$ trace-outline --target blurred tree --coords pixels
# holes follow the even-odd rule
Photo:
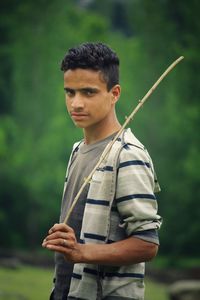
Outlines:
[[[158,0],[154,1],[140,0],[142,1],[136,1],[129,12],[131,17],[135,20],[134,25],[140,38],[140,40],[148,56],[148,65],[152,64],[151,70],[159,71],[164,62],[168,61],[170,56],[175,58],[181,55],[185,55],[185,62],[171,75],[158,95],[162,97],[161,104],[157,108],[152,103],[152,113],[159,112],[156,115],[157,121],[151,129],[153,134],[149,136],[150,140],[154,134],[160,142],[152,146],[153,152],[159,154],[157,162],[159,173],[163,188],[160,205],[161,212],[164,216],[164,225],[161,234],[162,243],[161,250],[165,253],[170,253],[175,255],[194,254],[199,255],[200,242],[198,237],[200,210],[199,202],[200,196],[200,186],[199,188],[200,175],[197,171],[200,166],[199,148],[200,142],[198,134],[199,128],[199,115],[200,111],[199,100],[200,88],[198,83],[200,79],[200,73],[196,71],[200,68],[199,52],[200,44],[198,37],[200,33],[200,25],[198,19],[198,12],[200,8],[200,3],[195,0],[189,2],[185,1]],[[171,236],[176,236],[176,243],[172,242]],[[156,127],[160,124],[159,128]]]
[[[159,74],[176,58],[181,55],[185,55],[185,60],[165,81],[153,95],[155,101],[150,101],[143,109],[143,113],[133,121],[134,130],[149,148],[155,162],[162,188],[162,192],[160,196],[160,211],[164,218],[164,225],[161,231],[161,252],[174,255],[186,255],[190,253],[199,255],[200,242],[198,238],[200,210],[199,200],[200,196],[200,189],[199,185],[200,177],[199,169],[200,165],[199,149],[200,145],[199,132],[199,117],[200,109],[199,100],[200,88],[198,83],[200,79],[199,69],[200,65],[199,53],[200,43],[198,37],[200,33],[200,26],[198,15],[200,4],[198,0],[186,1],[158,0],[152,1],[144,0],[124,1],[116,0],[106,1],[102,0],[101,4],[97,1],[93,1],[91,8],[109,16],[111,20],[113,28],[120,29],[124,33],[128,32],[138,43],[137,51],[127,52],[127,39],[123,49],[126,54],[125,64],[129,64],[126,70],[126,88],[139,97],[143,94],[142,89],[147,90],[157,78],[155,74]],[[133,54],[138,56],[138,63],[134,64],[131,58]],[[172,244],[172,236],[176,236],[176,243]],[[123,103],[120,109],[125,110]],[[127,99],[132,99],[129,94]]]
[[[122,122],[164,69],[179,55],[184,55],[185,59],[158,88],[153,95],[153,100],[147,103],[131,125],[135,133],[147,147],[154,160],[162,190],[159,200],[160,212],[164,217],[164,224],[161,233],[161,252],[174,255],[198,255],[199,241],[198,237],[199,227],[199,169],[200,165],[199,150],[199,75],[199,37],[200,25],[198,21],[199,2],[194,0],[189,3],[185,1],[159,0],[152,1],[144,0],[75,1],[58,1],[36,0],[2,1],[0,15],[1,46],[0,51],[1,68],[0,73],[0,162],[1,166],[0,173],[1,184],[0,195],[0,234],[3,235],[7,227],[8,236],[3,243],[4,247],[38,246],[44,234],[50,225],[58,219],[62,185],[66,165],[72,144],[76,140],[81,138],[81,131],[77,130],[66,115],[62,82],[62,74],[58,68],[67,48],[85,41],[101,41],[107,43],[118,52],[121,60],[121,73],[122,95],[117,107],[119,117]],[[176,236],[176,243],[171,239]]]
[[[0,73],[0,115],[8,114],[12,109],[12,104],[13,100],[12,95],[12,62],[11,51],[12,40],[11,29],[14,23],[12,19],[13,15],[17,5],[17,0],[11,2],[4,0],[2,0],[0,4],[0,10],[1,14],[0,23],[0,38],[1,36],[0,45],[1,45],[0,50],[0,66],[1,64]]]
[[[70,4],[74,1],[58,3],[54,1],[50,4],[45,0],[36,1],[16,1],[13,17],[8,28],[8,32],[11,37],[6,54],[12,62],[11,74],[12,78],[10,90],[12,91],[12,111],[8,111],[9,116],[2,117],[0,121],[0,160],[2,167],[1,171],[0,216],[0,234],[4,233],[6,225],[9,238],[5,240],[4,245],[19,247],[24,245],[21,240],[28,244],[30,240],[24,239],[25,235],[31,237],[31,243],[38,247],[46,231],[52,223],[58,221],[59,210],[66,165],[73,141],[81,138],[81,132],[75,129],[70,119],[66,117],[62,79],[62,72],[59,71],[61,60],[67,48],[86,40],[95,40],[97,36],[102,41],[107,29],[107,22],[94,15],[89,15],[83,10]],[[18,219],[19,215],[24,226],[23,230]],[[5,13],[9,20],[12,15]],[[0,77],[0,81],[5,75],[5,71]],[[10,218],[14,221],[8,225]],[[11,227],[18,222],[19,226]],[[21,234],[21,239],[15,238]],[[4,97],[7,101],[8,94]],[[6,9],[9,11],[9,4]]]

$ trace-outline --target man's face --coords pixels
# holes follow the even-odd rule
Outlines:
[[[119,97],[120,91],[119,85],[117,85],[107,92],[107,87],[106,83],[103,79],[100,72],[86,69],[76,69],[74,70],[69,70],[64,73],[64,87],[66,94],[66,103],[67,109],[75,125],[81,128],[88,129],[96,129],[100,126],[105,126],[114,110],[115,103]]]

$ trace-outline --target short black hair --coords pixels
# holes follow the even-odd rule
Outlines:
[[[74,70],[78,68],[85,69],[90,69],[98,71],[102,71],[101,72],[106,83],[108,92],[115,85],[119,83],[119,59],[117,55],[111,48],[106,45],[102,43],[98,42],[99,43],[84,43],[76,47],[69,49],[61,63],[61,70],[65,72],[70,69]]]

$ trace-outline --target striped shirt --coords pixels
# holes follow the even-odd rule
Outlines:
[[[155,233],[160,227],[161,223],[161,218],[157,213],[157,201],[154,193],[159,191],[159,186],[155,174],[150,156],[142,144],[135,137],[128,128],[115,143],[107,157],[97,169],[92,177],[87,196],[81,231],[81,242],[98,244],[115,242],[126,238],[130,236],[142,237],[146,240],[153,241],[157,240]],[[83,299],[94,300],[98,299],[97,295],[100,286],[102,290],[102,294],[99,299],[135,299],[140,300],[144,299],[144,263],[139,263],[126,266],[101,266],[89,264],[75,264],[72,277],[69,295],[68,299]],[[78,147],[76,143],[74,149]]]

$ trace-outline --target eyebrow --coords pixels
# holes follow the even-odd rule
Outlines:
[[[100,89],[88,87],[78,89],[74,89],[66,87],[64,87],[64,90],[67,92],[78,92],[76,91],[81,92],[90,92],[97,93],[99,90]]]
[[[75,90],[76,89],[67,88],[69,87],[64,87],[64,91],[69,92],[74,92]]]

